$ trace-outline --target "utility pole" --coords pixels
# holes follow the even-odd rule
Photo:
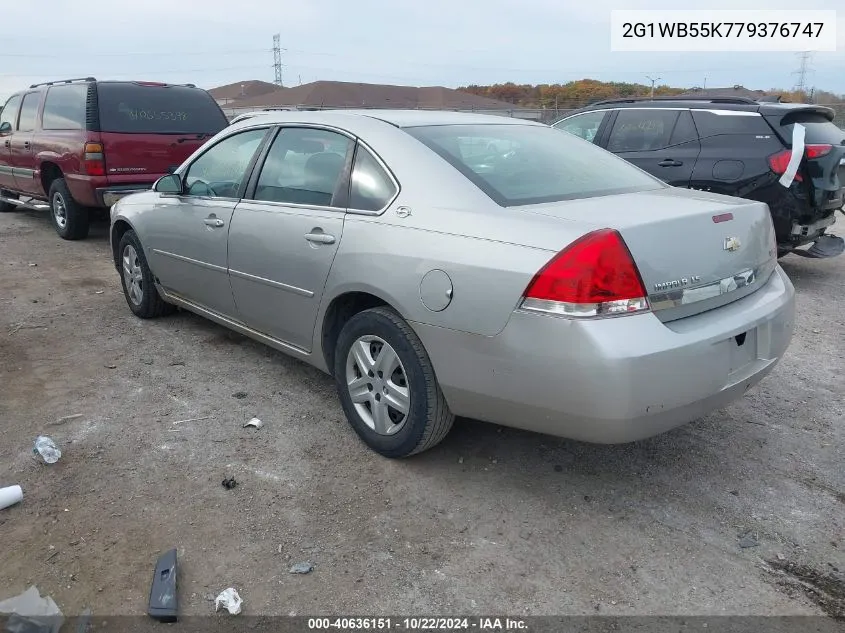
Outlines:
[[[656,78],[653,78],[649,76],[646,76],[649,81],[650,79],[651,83],[651,98],[654,98],[654,89],[655,83],[661,79],[660,77]]]
[[[799,69],[791,74],[798,75],[798,78],[795,89],[801,93],[805,93],[807,75],[811,70],[809,63],[812,53],[808,51],[805,51],[798,54],[799,56]]]
[[[283,86],[282,79],[282,66],[281,57],[280,34],[274,34],[273,39],[274,67],[275,71],[275,84],[281,87]]]

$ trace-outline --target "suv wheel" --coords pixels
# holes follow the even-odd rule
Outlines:
[[[19,206],[12,203],[0,201],[0,212],[10,212],[16,210]],[[0,190],[0,197],[4,198],[17,199],[20,197],[16,194],[5,190]]]
[[[52,222],[56,231],[63,239],[72,240],[84,239],[89,233],[89,220],[88,209],[74,200],[63,177],[52,181],[49,192],[49,200]]]
[[[361,312],[351,318],[342,329],[336,345],[334,374],[342,407],[350,424],[359,436],[370,448],[387,457],[396,458],[409,456],[432,448],[446,436],[453,425],[454,417],[437,382],[433,367],[421,342],[409,325],[393,309],[378,307]]]

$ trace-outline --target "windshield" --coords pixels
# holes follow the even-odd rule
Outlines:
[[[667,185],[607,151],[561,130],[545,126],[492,124],[428,126],[406,128],[407,132],[438,153],[501,206],[528,205],[574,199],[660,189]]]
[[[228,125],[228,120],[212,97],[203,90],[179,86],[152,86],[129,83],[99,83],[98,88],[100,131],[118,133],[174,134],[215,134]]]

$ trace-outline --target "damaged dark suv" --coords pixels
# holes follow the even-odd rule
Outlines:
[[[819,105],[756,101],[744,98],[670,98],[622,99],[603,101],[569,113],[552,126],[591,141],[616,154],[671,185],[741,197],[768,203],[777,237],[779,257],[791,253],[808,257],[822,258],[837,256],[845,252],[845,240],[830,233],[837,210],[845,212],[845,132],[834,124],[835,111]]]

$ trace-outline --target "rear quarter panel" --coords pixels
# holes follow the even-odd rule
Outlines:
[[[327,283],[328,299],[348,292],[363,291],[382,298],[398,310],[406,320],[487,336],[495,335],[503,329],[532,277],[553,256],[554,251],[525,246],[505,241],[473,237],[443,230],[426,229],[362,217],[348,217],[344,227],[343,237]],[[448,307],[438,312],[428,309],[421,300],[421,284],[425,275],[434,270],[444,271],[451,279],[452,297]]]
[[[86,203],[87,199],[86,194],[90,187],[89,183],[90,177],[84,174],[82,167],[83,149],[88,133],[80,130],[38,130],[33,140],[33,147],[36,157],[36,177],[40,183],[41,173],[47,164],[53,164],[59,168],[75,198],[81,202]],[[44,191],[44,196],[49,193]]]

